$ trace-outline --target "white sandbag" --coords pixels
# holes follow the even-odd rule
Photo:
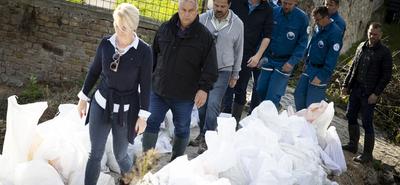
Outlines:
[[[142,134],[135,137],[137,138],[134,139],[134,143],[132,146],[131,143],[128,147],[128,151],[127,149],[129,155],[130,155],[131,158],[138,156],[140,156],[141,155],[143,150],[142,145],[142,140],[143,136]]]
[[[76,105],[66,104],[59,105],[59,113],[56,117],[37,126],[38,134],[44,140],[35,152],[34,159],[42,159],[50,161],[52,166],[62,175],[63,181],[67,182],[71,175],[74,171],[83,169],[87,161],[90,145],[88,130],[88,126],[84,126],[83,120],[80,119],[76,111]]]
[[[168,110],[165,117],[164,121],[160,124],[160,132],[166,132],[168,135],[168,137],[173,138],[174,136],[174,128],[172,111],[170,110]]]
[[[340,168],[340,170],[338,171],[333,171],[334,175],[339,175],[347,170],[346,162],[345,159],[341,145],[341,142],[339,138],[335,127],[334,126],[330,126],[327,133],[326,138],[326,142],[327,144],[325,149],[324,150],[329,156]]]
[[[157,140],[156,147],[157,148],[155,148],[158,153],[168,153],[172,152],[171,137],[169,137],[169,134],[165,132],[160,132]]]
[[[224,178],[222,178],[218,179],[218,180],[211,183],[209,184],[212,185],[231,185],[231,183],[228,179]]]
[[[334,116],[334,106],[333,102],[332,102],[328,104],[325,110],[319,117],[315,119],[312,123],[315,127],[317,131],[318,144],[319,143],[322,149],[326,147],[326,136],[328,127],[330,124]],[[323,104],[327,102],[321,101],[321,104]]]
[[[241,159],[240,157],[238,161],[232,168],[220,173],[220,177],[222,178],[226,178],[230,180],[232,185],[238,185],[249,184],[249,176],[247,171],[245,167],[244,169],[244,165]]]
[[[102,172],[101,171],[99,178],[97,182],[97,185],[115,185],[115,183],[114,178],[110,175],[106,174]]]
[[[70,176],[70,178],[69,178],[67,183],[65,184],[70,185],[84,185],[85,173],[85,168],[79,170],[77,170],[73,172]]]
[[[208,170],[214,173],[219,173],[225,171],[234,166],[237,160],[237,157],[235,153],[234,143],[235,135],[236,122],[234,118],[224,118],[218,117],[218,129],[217,127],[218,132],[214,131],[206,131],[205,136],[206,143],[208,147],[208,150],[204,152],[205,157],[204,164]]]
[[[2,153],[3,157],[8,161],[11,169],[13,169],[18,163],[27,161],[28,157],[28,152],[31,146],[31,144],[36,133],[36,126],[39,119],[47,107],[47,102],[41,102],[22,105],[18,104],[15,96],[9,96],[8,101],[7,117],[6,130]]]
[[[341,169],[339,165],[331,159],[331,158],[325,151],[321,149],[321,151],[320,156],[322,161],[324,165],[323,167],[325,168],[328,174],[339,174],[341,173]]]
[[[10,161],[6,160],[6,158],[0,154],[0,182],[4,184],[2,185],[12,185],[14,173],[14,168]]]
[[[18,164],[15,169],[14,181],[15,185],[39,185],[37,184],[44,185],[64,185],[64,184],[56,170],[51,166],[49,164],[42,160],[34,160],[32,161],[26,162]]]

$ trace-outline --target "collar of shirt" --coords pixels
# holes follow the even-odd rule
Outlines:
[[[126,53],[127,51],[133,47],[133,48],[137,49],[139,43],[139,39],[136,33],[134,33],[133,36],[133,42],[125,48],[124,49],[122,53],[119,54],[122,55]],[[114,47],[115,49],[117,48],[116,45],[116,35],[115,33],[108,39]]]
[[[339,16],[339,14],[337,10],[336,12],[331,15],[330,14],[330,18],[332,18],[338,16]]]
[[[251,0],[248,0],[249,14],[258,6],[260,5],[260,2],[259,2],[255,4],[252,3]]]
[[[333,21],[334,22],[331,18],[331,22],[325,26],[321,27],[323,26],[317,26],[318,30],[318,32],[321,32],[325,30],[329,30],[332,25]]]
[[[229,22],[231,18],[231,12],[232,11],[228,10],[228,14],[225,18],[220,21],[215,17],[214,11],[213,10],[213,15],[211,20],[216,30],[218,31],[225,27]]]
[[[181,24],[179,18],[178,19],[176,25],[178,29],[177,34],[178,37],[182,38],[189,34],[190,31],[193,23],[186,28],[184,29],[181,28]]]
[[[367,49],[369,49],[376,50],[379,46],[380,48],[381,42],[382,41],[377,42],[376,44],[371,47],[370,48],[369,44],[368,40],[367,40],[364,45],[363,47]]]
[[[295,7],[289,12],[285,14],[284,9],[282,7],[278,7],[280,8],[280,13],[284,16],[288,18],[293,14],[291,13],[295,10],[293,9],[297,7]]]

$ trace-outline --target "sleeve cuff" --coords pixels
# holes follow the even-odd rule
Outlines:
[[[138,115],[140,115],[138,116],[144,118],[146,121],[148,118],[151,114],[150,112],[142,109],[141,108]]]
[[[231,77],[232,78],[237,80],[238,78],[239,80],[239,71],[233,71]]]
[[[77,96],[79,97],[79,99],[89,102],[90,100],[91,99],[82,92],[84,91],[80,91]]]

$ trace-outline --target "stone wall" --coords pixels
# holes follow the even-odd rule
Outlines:
[[[14,0],[10,1],[4,0],[0,0],[0,83],[5,83],[16,86],[20,86],[32,76],[34,76],[40,81],[45,81],[58,83],[76,81],[82,81],[87,71],[89,64],[93,59],[97,45],[103,36],[108,35],[114,32],[112,24],[112,11],[95,7],[78,5],[61,0]],[[151,41],[158,26],[150,21],[141,19],[140,26],[138,31],[139,37],[148,42]]]
[[[347,24],[347,29],[344,38],[344,42],[342,52],[347,51],[352,45],[366,36],[366,28],[368,25],[374,12],[378,7],[382,5],[384,0],[341,0],[340,5],[339,14],[343,17]],[[300,7],[306,11],[310,13],[314,7],[323,5],[325,0],[300,0]]]
[[[0,83],[6,83],[16,86],[20,86],[32,76],[36,77],[39,81],[60,82],[82,81],[89,65],[93,58],[97,46],[101,38],[113,32],[111,10],[88,6],[79,5],[60,0],[0,0]],[[340,6],[340,13],[347,22],[347,29],[344,39],[344,44],[342,52],[347,50],[351,45],[364,37],[367,25],[376,7],[382,4],[383,0],[342,0]],[[150,43],[158,26],[158,24],[142,18],[138,32],[141,38]],[[312,8],[323,4],[324,0],[300,0],[300,6],[307,12],[311,12]]]

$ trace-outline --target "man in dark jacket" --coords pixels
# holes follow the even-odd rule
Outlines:
[[[200,108],[206,102],[208,93],[212,88],[218,76],[217,66],[216,51],[212,34],[199,22],[198,13],[198,4],[196,0],[179,0],[179,4],[178,13],[174,15],[169,21],[161,25],[154,39],[153,47],[154,61],[153,75],[152,77],[153,91],[150,98],[150,110],[151,114],[147,121],[147,126],[143,136],[143,150],[146,151],[155,147],[161,122],[164,120],[166,112],[171,109],[173,116],[173,120],[175,127],[175,135],[172,154],[171,161],[184,153],[189,140],[191,115],[193,104]]]
[[[260,72],[259,66],[259,62],[264,52],[268,46],[271,38],[273,23],[273,14],[272,9],[267,1],[263,0],[234,0],[231,4],[231,10],[244,22],[244,45],[242,62],[238,80],[234,89],[228,88],[224,98],[224,108],[223,112],[232,113],[232,115],[238,122],[240,121],[244,106],[246,103],[246,90],[248,85],[249,79],[253,76],[254,81],[250,107],[250,111],[259,104],[260,101],[256,93],[256,87],[258,76]]]
[[[360,134],[359,126],[357,120],[357,116],[360,110],[361,111],[362,119],[362,125],[365,131],[364,144],[364,149],[362,154],[354,158],[354,161],[363,163],[373,161],[374,136],[373,120],[374,108],[379,96],[387,85],[391,79],[392,71],[392,59],[390,50],[381,43],[382,32],[380,23],[373,23],[369,26],[368,33],[368,40],[361,43],[358,47],[351,67],[344,82],[342,92],[345,95],[350,94],[348,107],[347,110],[348,128],[350,140],[348,144],[343,146],[343,149],[353,153],[357,153]]]

